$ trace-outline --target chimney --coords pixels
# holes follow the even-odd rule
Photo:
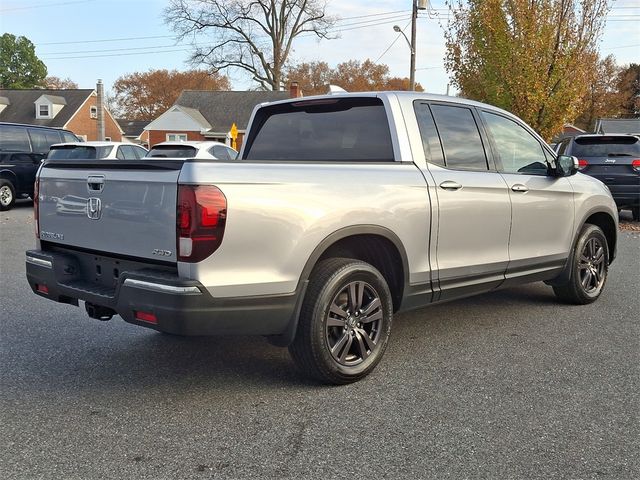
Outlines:
[[[299,83],[294,81],[290,83],[289,88],[290,98],[296,98],[301,97],[303,96],[301,91],[299,88]]]
[[[104,141],[105,137],[104,109],[104,89],[102,80],[98,79],[96,87],[97,95],[97,137],[98,141]]]

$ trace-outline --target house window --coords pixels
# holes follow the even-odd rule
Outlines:
[[[38,117],[40,118],[45,117],[43,118],[48,118],[50,115],[50,106],[47,104],[42,104],[38,105]]]
[[[90,118],[95,119],[97,118],[97,107],[95,106],[91,106],[90,109]]]
[[[187,134],[170,133],[166,135],[167,142],[168,141],[187,141]]]
[[[111,137],[105,137],[105,141],[111,141]]]

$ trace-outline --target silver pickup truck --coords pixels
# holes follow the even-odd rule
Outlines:
[[[385,353],[395,312],[533,281],[547,281],[561,300],[585,305],[601,295],[617,247],[617,209],[605,185],[577,172],[576,158],[557,156],[534,131],[513,115],[491,106],[462,99],[424,94],[389,92],[310,97],[259,105],[255,110],[237,161],[144,158],[136,161],[49,160],[42,165],[36,185],[37,248],[26,253],[27,278],[34,293],[55,301],[76,305],[82,300],[90,317],[107,320],[117,313],[127,322],[178,335],[252,334],[265,336],[276,345],[287,346],[303,372],[323,382],[342,384],[355,381],[370,373]]]

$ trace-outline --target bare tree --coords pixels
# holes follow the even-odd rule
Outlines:
[[[190,61],[195,65],[204,64],[217,71],[236,67],[245,71],[264,89],[279,90],[283,78],[283,68],[292,49],[294,39],[303,34],[314,35],[321,39],[329,37],[329,30],[337,19],[325,15],[327,0],[171,0],[165,12],[165,20],[177,34],[180,40],[190,38],[194,49]],[[204,39],[208,40],[206,45],[197,42]]]

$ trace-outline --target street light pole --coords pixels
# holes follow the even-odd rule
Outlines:
[[[418,10],[425,10],[428,6],[428,0],[412,0],[412,18],[411,22],[412,26],[411,33],[411,39],[410,41],[398,25],[393,26],[393,30],[403,35],[409,46],[411,54],[410,63],[410,90],[415,92],[415,82],[416,60],[416,36],[417,24]]]

